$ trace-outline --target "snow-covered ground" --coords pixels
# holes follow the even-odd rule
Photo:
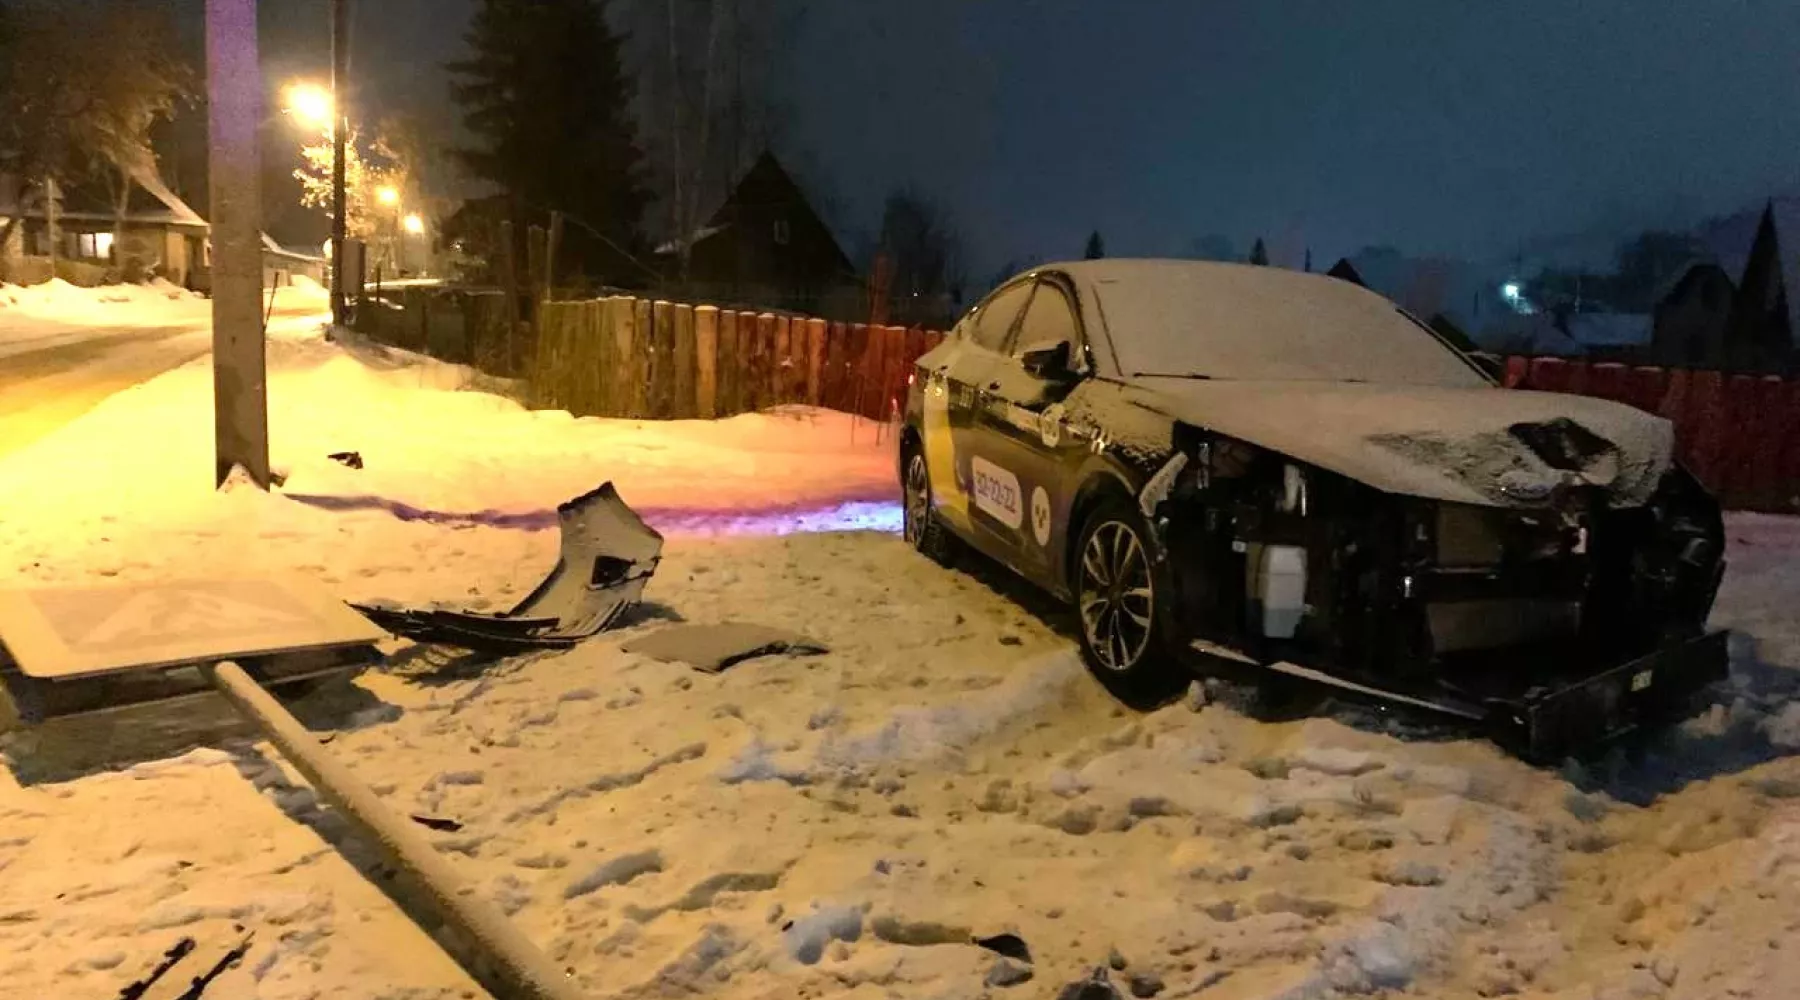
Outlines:
[[[117,391],[137,384],[206,354],[211,348],[210,300],[160,280],[149,284],[80,288],[59,280],[26,287],[0,285],[0,456],[59,427]],[[324,291],[315,282],[277,289],[265,304],[270,332],[278,337],[317,329],[329,307]]]
[[[1222,699],[1139,715],[1113,703],[1080,669],[1062,614],[995,572],[959,576],[914,556],[897,537],[891,447],[869,423],[811,409],[669,425],[573,419],[466,390],[467,372],[378,349],[284,336],[271,345],[272,438],[281,491],[210,493],[209,374],[201,361],[160,377],[0,461],[0,581],[26,585],[258,572],[304,572],[346,597],[501,608],[533,585],[555,557],[549,510],[606,478],[671,536],[639,622],[568,652],[486,664],[406,645],[347,690],[320,691],[298,708],[396,809],[462,824],[431,835],[442,852],[596,995],[752,998],[1046,996],[1110,958],[1146,993],[1238,1000],[1403,992],[1430,997],[1790,997],[1800,965],[1800,759],[1800,521],[1736,516],[1719,623],[1744,631],[1719,707],[1637,753],[1547,772],[1456,733],[1347,708],[1296,721],[1254,721]],[[209,997],[449,998],[481,994],[383,895],[369,857],[291,772],[217,706],[187,705],[11,732],[0,772],[0,997],[111,997],[180,936],[220,941],[236,923],[257,932],[250,956]],[[825,657],[755,659],[712,677],[622,653],[620,644],[674,620],[759,622],[802,631],[832,647]],[[1008,989],[985,985],[1001,960],[968,939],[1002,932],[1020,934],[1035,957],[1035,981]],[[326,458],[347,449],[363,455],[360,472]]]

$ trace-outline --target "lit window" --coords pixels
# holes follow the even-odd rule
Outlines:
[[[114,247],[114,235],[108,232],[94,234],[95,256],[101,259],[111,259]]]
[[[776,219],[773,225],[773,239],[775,244],[784,246],[789,243],[791,234],[788,219]]]

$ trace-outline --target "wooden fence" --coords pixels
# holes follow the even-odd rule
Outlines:
[[[672,419],[720,417],[786,403],[804,403],[886,420],[903,404],[907,378],[917,358],[939,342],[943,335],[918,329],[829,322],[822,319],[737,311],[620,296],[595,300],[545,302],[539,307],[527,375],[536,404],[569,410],[578,416]]]
[[[1745,375],[1549,358],[1514,357],[1507,358],[1504,382],[1509,387],[1579,394],[1615,400],[1664,417],[1674,423],[1679,457],[1729,508],[1789,514],[1800,512],[1800,380],[1769,376]]]

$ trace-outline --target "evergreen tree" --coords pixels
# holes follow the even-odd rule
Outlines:
[[[1264,240],[1259,237],[1255,242],[1248,260],[1251,265],[1267,266],[1270,261]]]
[[[619,37],[610,29],[600,0],[481,0],[466,35],[469,56],[450,65],[453,94],[474,143],[454,153],[470,177],[498,186],[519,240],[528,224],[541,224],[551,210],[562,211],[569,222],[558,259],[579,272],[602,280],[623,281],[641,277],[645,270],[638,260],[641,218],[646,201],[640,174],[641,155],[630,115],[633,91],[623,72]]]
[[[1098,231],[1094,231],[1088,238],[1084,253],[1084,260],[1097,260],[1106,257],[1103,239]]]
[[[1787,299],[1772,201],[1761,217],[1749,257],[1729,315],[1726,336],[1730,357],[1726,360],[1735,366],[1756,367],[1786,362],[1794,345]]]

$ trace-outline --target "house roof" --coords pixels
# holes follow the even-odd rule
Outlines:
[[[772,152],[765,150],[739,180],[730,193],[704,226],[685,236],[667,240],[654,251],[660,255],[674,254],[684,246],[690,248],[729,230],[735,221],[735,209],[746,204],[797,204],[810,214],[824,234],[829,238],[843,269],[850,272],[853,268],[836,235],[814,207],[792,175],[777,159]]]
[[[153,168],[146,166],[132,171],[136,186],[127,205],[126,221],[137,223],[157,223],[207,229],[207,221],[167,186]],[[93,181],[85,179],[63,186],[60,217],[69,219],[111,221],[114,217],[109,196]],[[13,178],[0,176],[0,215],[20,214],[27,218],[42,218],[44,214],[37,204],[22,210],[19,204],[24,187]]]
[[[1789,293],[1790,317],[1796,329],[1800,329],[1800,272],[1800,196],[1779,196],[1734,214],[1714,219],[1698,227],[1697,234],[1735,284],[1742,279],[1764,211],[1772,211],[1781,260],[1781,276]]]

